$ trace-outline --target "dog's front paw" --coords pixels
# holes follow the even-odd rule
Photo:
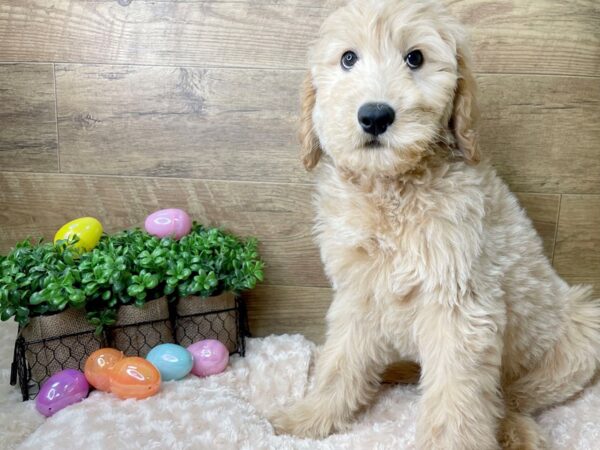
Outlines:
[[[270,420],[277,434],[287,434],[305,438],[321,439],[331,434],[334,430],[334,422],[315,406],[304,401],[300,401],[289,408],[280,410],[271,416]]]

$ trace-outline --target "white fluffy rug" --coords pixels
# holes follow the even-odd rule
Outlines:
[[[308,373],[314,346],[302,337],[288,335],[248,340],[246,358],[233,358],[230,367],[223,374],[203,379],[190,376],[181,381],[164,383],[159,394],[144,401],[119,400],[109,394],[94,391],[89,398],[58,413],[46,420],[35,411],[33,402],[20,402],[19,390],[8,385],[10,364],[15,327],[11,324],[0,324],[0,448],[5,449],[124,449],[304,449],[309,450],[332,449],[413,449],[418,391],[415,386],[384,386],[372,408],[358,418],[356,424],[345,434],[333,435],[321,442],[274,435],[271,425],[265,418],[267,412],[289,400],[303,395],[308,383]],[[582,396],[566,405],[545,412],[538,418],[555,449],[576,450],[600,450],[600,384],[587,389]]]

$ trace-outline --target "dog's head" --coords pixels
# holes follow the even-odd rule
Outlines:
[[[317,164],[323,151],[330,155],[336,165],[365,174],[399,174],[413,169],[429,151],[441,143],[472,165],[480,160],[474,128],[476,118],[475,83],[469,67],[465,35],[460,25],[440,6],[429,1],[401,0],[351,0],[348,5],[336,11],[324,22],[318,39],[310,52],[310,70],[304,82],[301,123],[302,158],[306,168],[311,169]]]

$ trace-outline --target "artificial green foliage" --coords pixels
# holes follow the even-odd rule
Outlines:
[[[42,243],[32,244],[28,239],[18,243],[12,252],[0,260],[0,318],[5,321],[14,316],[16,321],[23,325],[27,323],[30,316],[45,314],[62,311],[68,307],[83,307],[86,301],[86,297],[81,287],[80,273],[78,269],[78,250],[73,250],[70,246],[75,240],[54,245],[50,243]]]
[[[81,275],[82,288],[86,296],[86,308],[88,312],[87,319],[95,326],[99,333],[104,326],[115,324],[116,320],[118,307],[132,302],[132,297],[127,293],[132,277],[132,261],[134,249],[121,239],[121,233],[113,236],[103,235],[97,247],[91,251],[82,254],[78,265]]]
[[[81,254],[70,246],[73,242],[43,243],[32,244],[28,241],[20,242],[8,256],[0,256],[0,316],[3,321],[13,317],[22,325],[26,324],[31,316],[61,311],[68,307],[86,307],[88,319],[100,332],[104,326],[115,324],[119,306],[133,304],[140,307],[148,301],[166,295],[172,298],[192,295],[206,297],[228,291],[239,292],[254,288],[258,281],[262,281],[264,264],[259,258],[256,239],[242,240],[219,229],[194,224],[192,231],[178,241],[171,238],[159,239],[139,229],[126,230],[112,235],[103,235],[97,247],[89,252]]]
[[[215,228],[205,228],[200,225],[195,224],[191,233],[180,240],[177,258],[171,263],[168,274],[167,283],[172,286],[176,285],[180,296],[197,295],[204,297],[225,291],[231,291],[238,292],[254,288],[257,282],[263,280],[263,270],[264,264],[259,259],[256,239],[250,239],[242,241]]]

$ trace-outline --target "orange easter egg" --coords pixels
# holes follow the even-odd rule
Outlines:
[[[148,397],[157,393],[160,387],[161,378],[158,369],[144,358],[136,357],[127,357],[118,361],[110,372],[110,391],[122,399],[132,398],[141,399]]]
[[[102,348],[92,353],[87,359],[84,368],[84,373],[87,380],[92,386],[99,390],[108,392],[110,383],[109,374],[117,362],[123,359],[124,355],[121,351],[111,348]]]

